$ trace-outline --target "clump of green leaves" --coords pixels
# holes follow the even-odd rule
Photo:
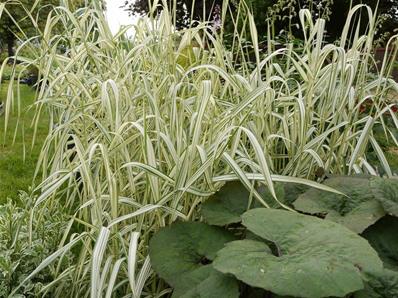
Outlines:
[[[279,295],[298,297],[343,297],[364,287],[364,272],[379,272],[382,268],[382,263],[377,254],[364,239],[338,224],[324,220],[283,210],[264,208],[257,208],[242,214],[243,224],[248,230],[258,236],[258,240],[245,239],[232,242],[218,252],[213,267],[224,273],[230,273],[240,280],[249,285],[267,290]]]
[[[150,244],[150,256],[152,264],[159,275],[175,288],[174,297],[197,297],[196,295],[203,297],[239,297],[238,284],[236,280],[215,270],[211,264],[215,257],[217,252],[223,247],[225,243],[235,240],[234,235],[219,227],[210,226],[203,223],[195,222],[179,222],[163,229],[152,238]]]
[[[355,232],[360,233],[383,217],[388,214],[398,216],[398,179],[388,179],[372,176],[365,176],[333,176],[325,180],[324,184],[334,188],[345,195],[333,193],[317,189],[312,189],[299,196],[299,197],[294,203],[295,209],[310,214],[316,214],[330,220],[341,223]]]
[[[398,218],[391,216],[386,216],[380,220],[375,224],[371,226],[362,233],[362,236],[366,238],[369,242],[378,252],[380,257],[383,261],[385,267],[394,271],[398,272],[398,238],[396,234],[398,227]]]
[[[243,297],[256,289],[276,295],[295,297],[342,297],[353,293],[356,298],[367,294],[371,297],[383,297],[396,293],[398,286],[398,271],[396,271],[397,243],[393,231],[396,227],[398,219],[390,216],[384,217],[391,210],[394,198],[387,195],[394,195],[398,190],[397,180],[360,176],[334,177],[326,184],[348,193],[327,192],[319,187],[314,189],[286,184],[277,185],[279,198],[283,202],[286,193],[294,206],[302,206],[302,201],[308,198],[324,203],[332,200],[336,204],[341,200],[352,199],[354,203],[359,193],[366,194],[364,201],[374,201],[388,207],[376,220],[368,221],[369,214],[365,212],[358,212],[354,215],[348,213],[349,220],[337,220],[333,216],[329,220],[285,210],[269,208],[261,208],[252,202],[252,194],[240,182],[228,182],[202,205],[202,214],[206,221],[213,226],[202,223],[180,222],[160,230],[150,242],[150,252],[154,270],[175,289],[173,297],[218,297]],[[240,282],[240,294],[234,292],[227,295],[226,291],[234,289],[231,274]],[[263,201],[270,200],[270,193],[266,191],[260,191]],[[362,227],[359,232],[369,227],[361,236],[356,233],[358,226]],[[359,210],[368,210],[358,203]],[[220,287],[224,278],[226,287]],[[317,212],[322,218],[326,215]],[[376,196],[382,192],[385,196]],[[374,224],[379,218],[383,219]],[[360,224],[353,224],[356,220]]]
[[[0,297],[8,297],[23,280],[50,254],[55,251],[62,236],[62,230],[65,228],[66,220],[65,216],[58,210],[46,210],[44,218],[37,219],[34,215],[33,220],[34,231],[31,234],[29,230],[31,215],[31,210],[33,202],[33,198],[25,192],[21,192],[18,200],[10,200],[5,204],[0,206]],[[15,294],[19,294],[25,297],[36,297],[41,289],[54,279],[50,267],[46,269],[42,271],[33,278],[25,283]]]

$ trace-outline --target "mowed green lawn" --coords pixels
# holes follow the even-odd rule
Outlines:
[[[32,149],[32,142],[34,133],[34,129],[31,124],[34,117],[34,109],[27,109],[33,104],[35,93],[33,88],[23,85],[20,92],[22,117],[19,121],[17,135],[14,141],[14,135],[18,121],[16,105],[15,105],[8,123],[8,128],[6,134],[4,130],[5,126],[5,115],[0,116],[0,204],[5,202],[9,198],[13,199],[17,198],[19,190],[27,190],[32,184],[37,161],[41,147],[47,134],[48,128],[46,119],[42,118],[39,123],[36,137],[36,141]],[[0,101],[5,102],[8,84],[3,82],[0,87]],[[23,128],[24,137],[22,133],[22,126]]]

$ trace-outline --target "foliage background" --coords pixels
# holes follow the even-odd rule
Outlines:
[[[377,10],[380,17],[378,26],[376,39],[379,38],[385,43],[398,27],[398,0],[382,0],[378,1],[372,0],[280,0],[276,1],[270,0],[250,0],[246,1],[236,0],[232,0],[228,2],[227,8],[228,12],[234,14],[238,10],[240,5],[247,5],[252,11],[257,28],[259,40],[264,42],[266,39],[268,23],[270,20],[275,26],[275,30],[274,35],[279,35],[280,30],[290,33],[290,38],[302,38],[302,33],[298,26],[299,23],[298,14],[299,9],[307,8],[311,10],[314,18],[322,17],[328,20],[326,26],[328,41],[335,41],[339,36],[345,23],[350,8],[358,4],[365,4],[370,6],[374,11]],[[224,6],[222,0],[211,1],[207,0],[177,0],[168,2],[168,7],[172,10],[176,7],[176,17],[178,27],[184,27],[188,26],[192,20],[212,21],[214,16],[214,7],[218,5],[220,7]],[[149,12],[149,1],[143,0],[130,1],[125,1],[125,8],[133,14],[142,15]],[[227,12],[225,29],[227,33],[231,33],[236,29]],[[366,15],[363,16],[362,32],[367,25]]]

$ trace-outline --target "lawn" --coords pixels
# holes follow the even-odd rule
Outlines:
[[[9,198],[15,198],[20,190],[27,190],[31,186],[37,160],[40,152],[41,146],[47,134],[47,130],[46,119],[40,119],[36,137],[36,142],[32,148],[32,144],[34,129],[31,125],[34,114],[34,110],[28,108],[33,104],[35,94],[34,89],[28,86],[21,86],[21,102],[22,120],[18,123],[16,106],[11,115],[7,132],[4,131],[5,125],[5,115],[0,116],[0,204],[5,202]],[[3,83],[0,87],[0,100],[4,102],[7,89],[7,83]],[[18,126],[17,136],[13,142],[14,133]],[[24,127],[24,138],[22,132],[22,124]]]

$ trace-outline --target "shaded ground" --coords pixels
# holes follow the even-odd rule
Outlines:
[[[33,103],[34,97],[34,90],[30,87],[26,86],[22,86],[20,95],[21,99],[21,109],[24,120],[19,122],[17,135],[13,144],[14,134],[17,124],[17,110],[15,105],[6,135],[4,131],[5,115],[0,116],[0,204],[5,202],[9,198],[15,198],[20,190],[27,190],[31,184],[40,150],[47,133],[47,124],[46,119],[41,119],[38,128],[36,138],[36,144],[32,147],[32,142],[34,130],[31,124],[34,114],[34,110],[28,110],[28,107]],[[0,101],[4,102],[7,89],[6,83],[2,83],[0,87]],[[22,138],[22,125],[25,126],[24,132],[26,137]]]

